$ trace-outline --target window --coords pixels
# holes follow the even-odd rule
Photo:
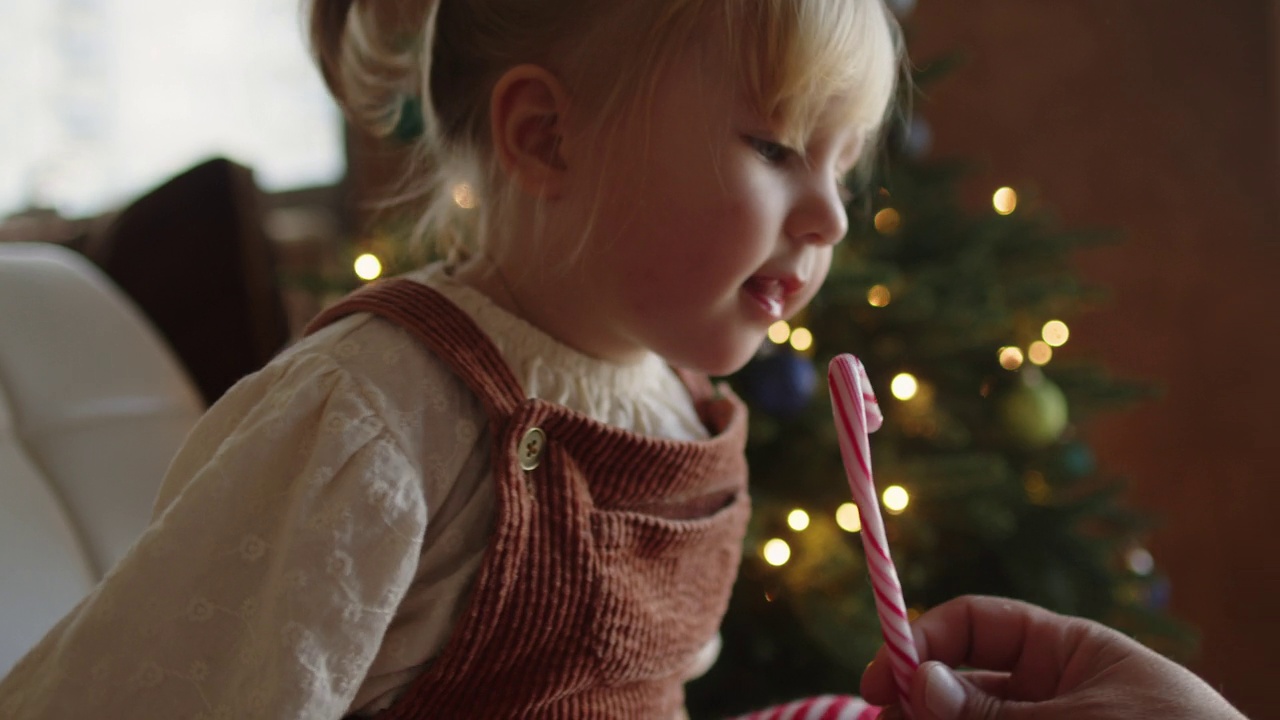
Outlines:
[[[0,216],[33,206],[56,208],[63,216],[82,216],[107,211],[212,155],[224,156],[254,169],[259,185],[270,191],[335,183],[346,170],[341,117],[325,89],[305,47],[304,28],[296,0],[6,0],[0,3],[0,208]]]

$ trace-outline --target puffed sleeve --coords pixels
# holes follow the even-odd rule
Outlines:
[[[319,355],[298,355],[240,383],[204,417],[172,464],[147,531],[109,575],[0,682],[0,717],[15,720],[42,718],[340,718],[348,708],[414,574],[427,521],[420,469],[398,444],[374,399],[335,361]]]

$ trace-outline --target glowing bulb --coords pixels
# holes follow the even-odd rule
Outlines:
[[[1053,347],[1061,347],[1066,343],[1069,337],[1069,328],[1065,323],[1059,320],[1053,320],[1046,323],[1042,329],[1042,337],[1046,343]]]
[[[1019,348],[1011,346],[1000,348],[999,355],[999,361],[1001,366],[1007,370],[1016,370],[1021,367],[1024,361],[1024,357],[1022,352]]]
[[[1154,569],[1154,559],[1150,552],[1140,547],[1136,547],[1128,552],[1126,559],[1129,568],[1135,573],[1143,576],[1150,575]]]
[[[791,550],[788,544],[782,539],[774,538],[765,543],[762,550],[762,554],[766,562],[776,567],[783,565],[789,561],[791,554]]]
[[[1041,505],[1045,504],[1049,501],[1051,494],[1051,489],[1042,473],[1035,471],[1031,471],[1024,477],[1024,487],[1029,499],[1032,503]]]
[[[899,485],[891,485],[884,490],[882,496],[883,503],[888,511],[892,514],[900,514],[905,510],[910,501],[910,496],[906,489]]]
[[[1053,351],[1052,347],[1047,343],[1043,341],[1036,341],[1030,345],[1028,352],[1028,356],[1031,362],[1038,366],[1044,366],[1052,359]]]
[[[890,390],[894,397],[902,401],[906,401],[915,397],[919,389],[918,381],[914,376],[908,373],[900,373],[891,380]]]
[[[856,533],[861,530],[861,523],[859,511],[854,503],[844,503],[836,510],[836,521],[838,526],[847,532]]]
[[[813,341],[812,333],[808,329],[801,327],[797,327],[791,331],[790,343],[793,348],[798,351],[803,352],[812,347]]]
[[[382,273],[382,265],[377,257],[369,253],[365,253],[356,258],[354,265],[354,271],[357,276],[363,280],[370,281],[378,278]]]
[[[993,205],[996,211],[1002,215],[1008,215],[1012,213],[1016,210],[1018,199],[1016,191],[1009,187],[1001,187],[993,194]]]
[[[894,208],[884,208],[875,215],[874,220],[874,227],[881,233],[887,235],[896,233],[901,228],[901,216]]]
[[[452,192],[453,200],[458,207],[465,209],[474,209],[477,205],[477,200],[473,188],[467,183],[459,183],[453,186]]]
[[[787,520],[789,527],[796,531],[802,531],[808,528],[810,524],[810,517],[804,510],[796,509],[789,513]]]
[[[879,308],[887,306],[891,300],[891,294],[889,289],[883,285],[876,285],[869,290],[867,298],[870,305]]]
[[[776,344],[782,344],[786,343],[791,334],[791,329],[789,325],[786,321],[777,321],[770,326],[768,330],[768,338]]]

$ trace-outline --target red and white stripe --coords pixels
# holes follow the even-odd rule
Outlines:
[[[911,677],[920,663],[912,637],[901,587],[895,567],[891,559],[871,468],[868,433],[879,428],[883,419],[862,363],[853,355],[843,354],[830,361],[829,382],[836,428],[843,460],[854,501],[858,508],[862,527],[861,535],[883,635],[888,648],[894,678],[905,709],[909,714],[908,696]]]
[[[879,716],[880,708],[869,705],[859,697],[843,695],[825,695],[788,703],[734,718],[731,720],[873,720]]]

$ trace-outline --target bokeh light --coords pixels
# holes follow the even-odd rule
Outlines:
[[[1028,353],[1028,357],[1032,363],[1038,366],[1044,366],[1052,359],[1053,353],[1053,349],[1047,342],[1041,341],[1036,341],[1029,346]]]
[[[789,561],[791,554],[791,550],[788,544],[782,539],[774,538],[765,543],[762,549],[762,555],[766,562],[776,567],[783,565]]]
[[[999,354],[999,362],[1002,367],[1007,370],[1016,370],[1022,366],[1024,362],[1024,356],[1022,352],[1019,348],[1011,346],[1007,346],[1000,349]]]
[[[354,272],[361,280],[370,281],[376,279],[381,276],[383,268],[379,259],[374,254],[366,253],[357,257],[354,263]]]
[[[892,514],[900,514],[906,509],[910,502],[910,497],[908,491],[903,487],[899,485],[891,485],[884,490],[882,494],[882,501],[887,510]]]
[[[452,192],[453,200],[458,207],[465,209],[474,209],[477,205],[477,199],[473,189],[468,183],[459,183],[453,186]]]
[[[813,343],[813,334],[806,328],[802,327],[798,327],[792,330],[790,337],[790,344],[796,350],[802,352],[806,351],[812,347]]]
[[[837,525],[846,532],[855,533],[861,531],[861,522],[859,512],[855,504],[851,503],[845,503],[840,505],[835,514]]]
[[[1068,341],[1070,333],[1068,326],[1062,320],[1051,320],[1044,325],[1042,329],[1042,337],[1045,342],[1053,347],[1061,347]]]
[[[768,330],[768,338],[776,344],[782,344],[786,343],[791,334],[791,329],[788,323],[780,320],[772,324]]]
[[[915,397],[919,389],[919,385],[917,379],[909,373],[900,373],[891,380],[890,390],[894,397],[902,401],[906,401]]]
[[[1015,211],[1018,203],[1018,197],[1016,191],[1009,187],[1000,187],[993,195],[993,205],[997,213],[1004,215],[1009,215]]]
[[[874,218],[874,225],[877,231],[888,236],[895,233],[901,228],[901,217],[897,210],[893,208],[884,208],[877,213]]]
[[[1126,561],[1129,567],[1134,573],[1144,576],[1149,575],[1154,571],[1155,563],[1154,559],[1150,552],[1141,547],[1135,547],[1128,552],[1126,556]]]
[[[795,509],[788,514],[787,522],[789,527],[796,531],[802,531],[808,528],[810,524],[810,518],[807,512],[801,509]]]

